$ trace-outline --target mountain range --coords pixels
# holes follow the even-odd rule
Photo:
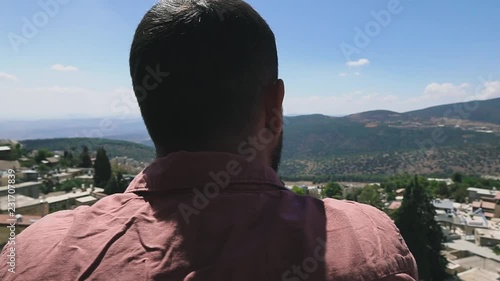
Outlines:
[[[285,130],[281,174],[286,177],[319,177],[331,174],[374,175],[400,172],[404,171],[431,174],[444,174],[455,171],[473,174],[500,174],[500,98],[495,99],[442,105],[404,113],[382,110],[369,111],[341,117],[334,117],[317,114],[285,117],[284,125]],[[94,137],[130,141],[146,145],[141,147],[123,142],[112,142],[113,146],[126,146],[126,148],[113,150],[117,153],[130,153],[139,158],[148,158],[153,155],[150,141],[141,119],[110,119],[113,126],[109,126],[104,130],[92,124],[100,124],[99,119],[84,119],[80,120],[53,120],[44,123],[23,121],[22,127],[11,123],[5,128],[0,121],[0,138],[17,139],[33,139],[55,137]],[[50,144],[50,140],[22,142],[29,148],[39,148],[42,144],[46,146]],[[51,148],[64,146],[65,140],[53,140]],[[29,131],[29,126],[35,126],[36,130]]]

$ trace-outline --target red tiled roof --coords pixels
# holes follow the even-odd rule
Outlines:
[[[483,200],[481,207],[481,208],[486,209],[493,209],[494,211],[495,207],[495,203],[491,202],[484,202]]]
[[[394,201],[389,204],[388,209],[395,210],[395,209],[399,209],[401,207],[401,203],[403,202],[398,201]]]
[[[494,217],[494,213],[488,212],[484,212],[485,217],[492,218]]]
[[[475,201],[472,203],[472,207],[475,208],[480,208],[481,206],[481,201]]]

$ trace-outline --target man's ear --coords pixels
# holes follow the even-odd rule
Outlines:
[[[283,103],[285,91],[283,79],[278,79],[270,86],[266,95],[266,128],[268,128],[274,133],[278,134],[281,132],[283,123]]]

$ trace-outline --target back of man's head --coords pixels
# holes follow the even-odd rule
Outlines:
[[[130,53],[130,68],[135,92],[148,131],[157,148],[170,152],[182,150],[191,151],[213,150],[220,140],[233,138],[250,133],[262,103],[264,90],[278,78],[278,61],[274,34],[261,16],[247,3],[237,0],[165,0],[158,3],[144,16],[136,31]]]

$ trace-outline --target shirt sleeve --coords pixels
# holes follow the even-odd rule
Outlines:
[[[391,275],[378,280],[376,281],[418,281],[416,276],[414,276],[404,273],[400,273],[392,275]]]

